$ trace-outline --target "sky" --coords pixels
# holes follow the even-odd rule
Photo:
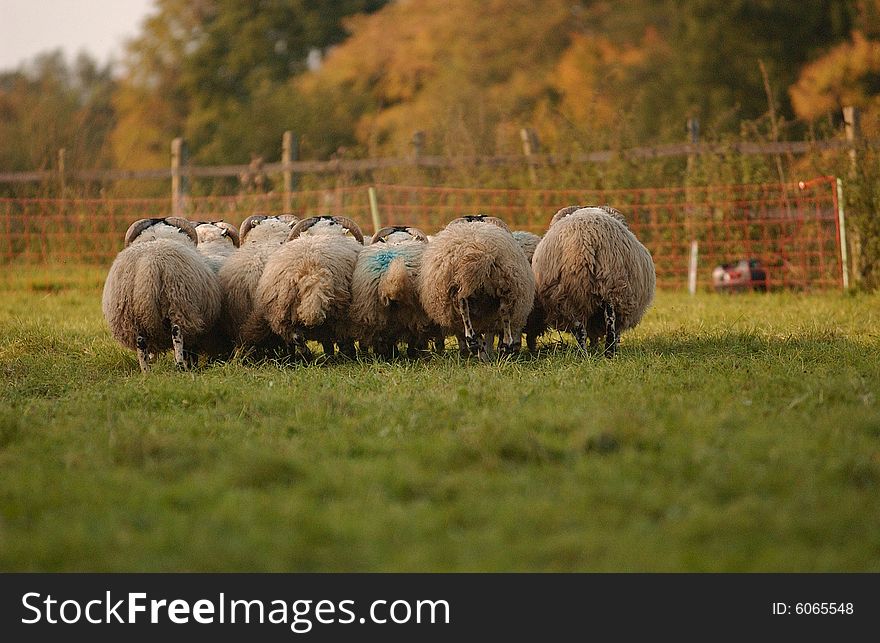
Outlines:
[[[68,60],[72,60],[81,51],[86,51],[103,64],[112,57],[118,60],[122,56],[124,39],[137,35],[143,18],[151,12],[153,0],[0,0],[0,70],[15,69],[38,53],[59,48],[63,50]]]

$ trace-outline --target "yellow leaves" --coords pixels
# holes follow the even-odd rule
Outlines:
[[[880,41],[867,39],[862,33],[857,31],[852,33],[852,40],[834,47],[826,54],[803,68],[797,82],[788,89],[797,116],[807,119],[815,119],[831,112],[837,112],[843,105],[854,105],[865,108],[876,106],[877,80],[880,75]]]

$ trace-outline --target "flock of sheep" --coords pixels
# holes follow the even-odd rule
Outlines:
[[[513,232],[498,218],[480,215],[456,218],[432,238],[407,225],[384,228],[366,241],[355,221],[341,216],[312,217],[300,221],[292,215],[253,215],[238,228],[224,222],[195,222],[177,217],[136,220],[125,234],[125,245],[112,264],[104,287],[102,309],[114,338],[137,353],[141,369],[147,373],[152,357],[172,347],[178,367],[193,366],[201,353],[215,359],[226,357],[243,348],[260,355],[285,353],[307,362],[314,358],[307,342],[318,341],[328,356],[338,352],[351,357],[371,351],[379,358],[394,358],[403,342],[410,358],[423,354],[432,341],[436,352],[443,352],[447,335],[455,335],[461,354],[489,361],[496,349],[502,356],[518,352],[525,332],[528,349],[535,352],[537,339],[549,327],[572,333],[581,349],[615,355],[621,332],[637,325],[654,297],[656,271],[650,254],[629,229],[622,214],[608,206],[571,206],[556,212],[543,239],[529,232]]]

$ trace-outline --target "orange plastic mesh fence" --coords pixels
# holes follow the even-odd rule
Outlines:
[[[382,225],[409,224],[432,234],[458,216],[481,213],[501,217],[513,228],[543,234],[553,214],[564,206],[609,204],[623,212],[631,229],[651,252],[656,266],[659,288],[686,288],[692,241],[698,244],[698,285],[710,285],[715,266],[754,258],[762,264],[769,287],[824,289],[841,287],[842,275],[836,182],[831,176],[797,184],[773,184],[615,190],[527,190],[377,185],[376,192]],[[123,234],[133,220],[171,215],[171,199],[106,199],[84,200],[0,199],[0,261],[4,275],[20,266],[108,265],[122,246]],[[291,195],[291,212],[301,217],[337,213],[355,219],[368,234],[373,228],[367,188],[360,186],[324,191],[296,192]],[[237,225],[250,214],[283,212],[282,194],[232,197],[189,197],[185,203],[185,215],[192,220],[224,220]]]

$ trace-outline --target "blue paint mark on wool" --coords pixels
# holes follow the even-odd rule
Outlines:
[[[399,251],[388,250],[386,251],[378,252],[370,258],[368,266],[371,271],[378,274],[384,273],[388,268],[394,259],[403,255]]]

